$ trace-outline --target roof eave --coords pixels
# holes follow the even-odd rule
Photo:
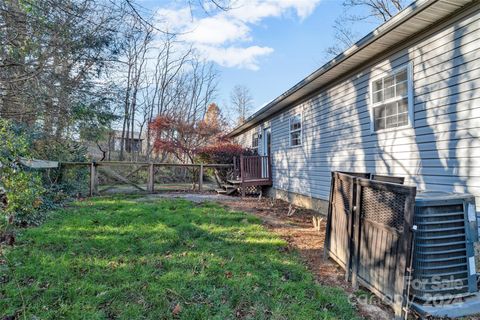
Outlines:
[[[414,2],[388,21],[377,28],[368,34],[342,53],[334,58],[302,80],[285,92],[267,104],[247,119],[246,122],[232,130],[227,136],[234,137],[254,126],[264,119],[286,107],[280,105],[280,103],[317,79],[326,73],[333,70],[347,60],[353,57],[359,52],[363,50],[376,41],[385,36],[390,32],[418,14],[427,8],[441,1],[439,0],[419,0]],[[341,71],[334,77],[339,78],[354,69],[352,66],[351,70]],[[319,90],[326,85],[322,85],[305,93],[306,95]],[[452,10],[451,14],[456,10]]]

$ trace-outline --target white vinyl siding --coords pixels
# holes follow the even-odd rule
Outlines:
[[[258,132],[258,128],[256,127],[250,129],[244,133],[234,138],[234,142],[239,144],[247,148],[251,148],[254,146],[252,145],[253,139],[252,141],[253,134]]]
[[[435,190],[471,193],[476,196],[477,213],[480,209],[480,5],[476,5],[437,28],[431,28],[398,50],[374,61],[363,69],[347,76],[342,80],[299,104],[269,118],[272,132],[272,167],[274,188],[321,199],[328,200],[330,184],[330,172],[335,170],[369,172],[378,174],[404,176],[407,184],[416,185],[419,190]],[[409,64],[411,65],[412,88],[409,113],[410,125],[401,129],[372,131],[372,101],[370,88],[371,82]],[[302,148],[290,148],[290,116],[302,113]]]

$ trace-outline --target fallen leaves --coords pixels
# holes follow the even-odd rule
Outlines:
[[[173,309],[172,311],[172,315],[177,316],[181,313],[182,309],[181,305],[178,302]]]
[[[6,233],[4,234],[0,234],[0,243],[4,243],[10,246],[13,246],[15,243],[15,239],[16,241],[15,235],[12,233]]]

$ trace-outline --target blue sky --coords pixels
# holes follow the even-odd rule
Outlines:
[[[144,0],[142,5],[157,12],[157,16],[171,30],[185,33],[183,40],[191,44],[199,50],[206,59],[215,63],[220,74],[217,102],[222,108],[229,103],[231,89],[238,84],[247,86],[251,91],[256,109],[281,94],[327,61],[325,51],[334,41],[332,24],[336,18],[343,13],[342,0],[239,0],[228,12],[212,11],[207,15],[202,10],[193,11],[181,1],[162,1]],[[372,30],[376,25],[363,23],[356,26],[356,32],[363,35]]]
[[[303,20],[293,17],[269,18],[254,28],[252,34],[256,43],[273,48],[273,52],[259,60],[259,69],[255,71],[242,68],[221,68],[222,81],[220,87],[220,91],[223,97],[229,98],[229,92],[236,83],[247,86],[251,91],[257,108],[280,95],[302,79],[328,61],[325,51],[334,41],[332,26],[336,17],[342,13],[342,7],[340,1],[328,0],[319,3],[314,12]]]

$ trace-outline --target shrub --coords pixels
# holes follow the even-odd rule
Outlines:
[[[36,214],[43,203],[42,196],[44,189],[42,185],[41,179],[38,173],[27,171],[23,171],[18,162],[19,157],[29,158],[30,154],[30,147],[27,137],[9,121],[0,119],[0,187],[1,191],[4,195],[4,205],[1,206],[0,212],[4,219],[6,225],[16,222],[23,224],[34,223],[36,219]]]
[[[222,142],[202,148],[198,154],[200,161],[207,163],[214,164],[232,164],[234,157],[240,157],[240,155],[255,155],[256,151],[247,148],[243,148],[241,145],[229,142]]]
[[[218,143],[202,148],[198,154],[199,160],[204,163],[213,164],[233,164],[234,158],[235,157],[239,158],[242,154],[247,156],[256,154],[256,151],[252,149],[244,148],[241,145],[229,142],[218,142]],[[232,169],[215,169],[210,171],[214,174],[216,182],[220,187],[221,183],[229,179],[232,173]]]
[[[41,209],[44,203],[42,196],[45,191],[42,185],[40,176],[38,173],[25,171],[15,171],[17,172],[8,173],[2,172],[2,183],[6,192],[7,205],[5,209],[5,214],[13,216],[13,221],[22,225],[38,224],[43,217],[41,214]]]
[[[39,172],[42,177],[42,182],[46,190],[44,197],[44,206],[48,209],[54,208],[63,202],[80,195],[84,195],[88,193],[89,169],[86,167],[64,167],[56,169],[44,170]],[[80,143],[65,139],[50,139],[47,137],[39,137],[34,141],[35,153],[35,158],[55,161],[68,162],[87,162],[87,148],[81,145]]]

